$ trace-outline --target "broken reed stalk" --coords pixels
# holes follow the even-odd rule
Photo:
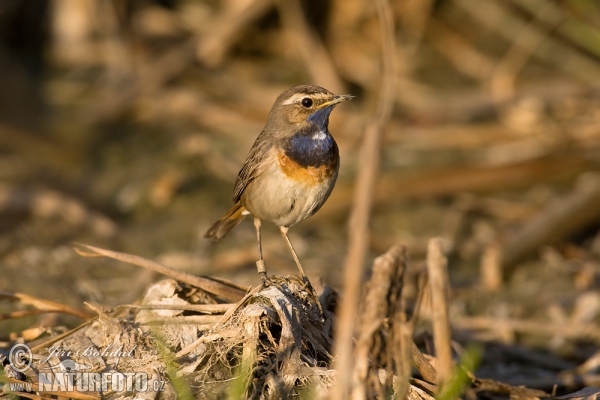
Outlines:
[[[410,347],[407,343],[406,337],[410,340],[412,333],[412,329],[406,329],[406,318],[403,307],[402,296],[403,277],[406,269],[406,251],[404,247],[396,246],[383,255],[375,259],[370,280],[366,285],[366,290],[363,299],[359,318],[360,326],[354,354],[354,375],[352,381],[352,395],[356,398],[368,398],[370,393],[378,393],[382,399],[397,386],[405,394],[408,389],[408,380],[410,373]],[[385,367],[385,381],[380,382],[380,370]],[[393,384],[393,378],[396,374],[397,378],[396,386]]]
[[[449,280],[447,270],[447,262],[443,253],[441,241],[438,237],[429,240],[427,255],[427,267],[431,294],[432,310],[432,318],[435,352],[438,361],[437,366],[437,383],[447,382],[452,372],[451,338],[449,316]]]
[[[361,160],[365,163],[358,175],[354,197],[354,204],[351,214],[347,256],[345,264],[344,289],[344,298],[339,309],[334,347],[336,379],[330,398],[334,400],[345,399],[351,386],[352,372],[352,340],[365,259],[368,248],[370,233],[369,224],[374,190],[379,168],[381,138],[383,134],[383,129],[390,117],[395,93],[395,38],[393,13],[388,0],[376,0],[375,4],[378,15],[381,33],[383,73],[377,111],[364,132]]]

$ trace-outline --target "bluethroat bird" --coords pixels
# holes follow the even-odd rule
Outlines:
[[[339,151],[336,143],[328,130],[329,115],[335,106],[354,97],[350,95],[336,95],[321,87],[302,85],[290,88],[279,95],[271,110],[264,128],[254,143],[244,164],[239,173],[235,184],[233,200],[235,204],[205,233],[204,238],[219,239],[240,223],[246,215],[253,214],[258,244],[259,259],[256,263],[263,285],[268,280],[262,253],[261,236],[261,220],[269,221],[277,225],[290,250],[304,281],[310,283],[287,234],[289,227],[311,216],[320,209],[329,196],[335,184],[339,167]]]

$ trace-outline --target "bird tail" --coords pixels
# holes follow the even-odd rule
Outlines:
[[[217,240],[221,238],[225,235],[242,221],[242,220],[248,213],[244,206],[243,206],[238,202],[232,206],[230,210],[211,226],[208,230],[204,235],[204,238],[212,238],[213,240]]]

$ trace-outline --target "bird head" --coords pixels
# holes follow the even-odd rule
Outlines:
[[[267,127],[272,126],[276,132],[285,133],[285,129],[281,129],[282,125],[293,126],[295,131],[310,129],[326,130],[328,125],[329,116],[334,107],[340,103],[355,98],[351,95],[336,95],[328,90],[318,86],[301,85],[293,87],[283,92],[277,99],[272,109],[267,122]]]

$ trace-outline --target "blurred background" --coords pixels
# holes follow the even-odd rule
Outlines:
[[[238,0],[216,1],[170,0],[1,0],[0,15],[0,289],[30,294],[81,308],[83,300],[107,308],[135,301],[160,275],[109,260],[83,259],[71,250],[75,241],[143,256],[188,272],[231,279],[242,285],[257,285],[255,231],[249,219],[216,244],[201,238],[208,227],[230,207],[234,181],[279,92],[298,84],[317,84],[340,94],[351,93],[357,98],[333,111],[329,128],[339,144],[342,162],[339,179],[331,198],[316,215],[292,228],[290,236],[309,275],[341,291],[349,222],[364,128],[375,112],[381,89],[383,54],[380,21],[372,1],[363,0]],[[391,121],[385,127],[381,150],[381,166],[375,191],[367,264],[394,244],[406,245],[411,261],[405,292],[409,305],[416,300],[427,240],[441,236],[448,254],[453,293],[452,313],[456,337],[502,345],[497,361],[516,348],[529,367],[491,368],[498,378],[551,389],[557,373],[593,359],[600,338],[600,3],[582,0],[393,0],[391,4],[396,37],[394,101]],[[297,270],[275,226],[263,226],[263,246],[269,273],[293,274]],[[53,326],[59,317],[52,315],[0,323],[0,337],[35,324]]]

